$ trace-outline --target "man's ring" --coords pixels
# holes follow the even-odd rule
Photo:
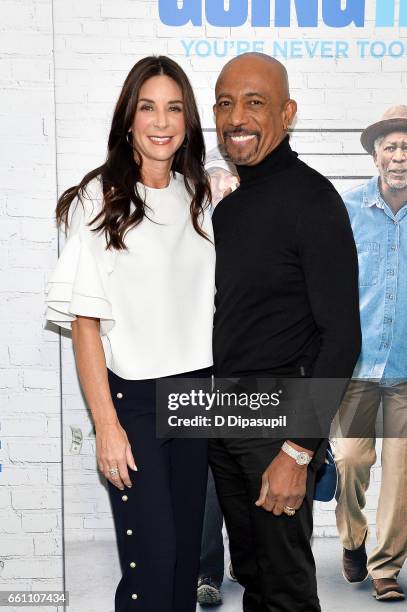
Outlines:
[[[289,516],[293,516],[294,515],[296,511],[295,509],[288,506],[284,506],[283,509],[284,513]]]
[[[114,476],[118,474],[119,472],[119,471],[118,467],[113,467],[115,468],[111,468],[108,470],[111,475]]]

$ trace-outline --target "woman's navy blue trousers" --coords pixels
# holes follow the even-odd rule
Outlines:
[[[201,540],[205,501],[208,463],[206,439],[161,439],[156,437],[155,379],[143,380],[126,380],[108,370],[110,390],[120,423],[126,431],[138,471],[128,470],[133,486],[122,491],[108,481],[108,487],[117,539],[122,575],[115,594],[115,612],[195,612]],[[178,375],[184,377],[210,377],[211,368]]]

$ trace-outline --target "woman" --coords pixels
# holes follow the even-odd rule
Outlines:
[[[117,102],[110,131],[106,163],[86,175],[78,186],[67,189],[58,202],[56,219],[69,225],[68,239],[49,285],[47,319],[71,330],[76,361],[81,384],[95,424],[97,462],[108,483],[123,575],[115,594],[115,612],[139,610],[147,612],[195,612],[196,589],[207,473],[207,441],[202,439],[157,439],[155,433],[155,380],[167,376],[210,377],[212,361],[211,339],[213,308],[215,259],[209,211],[210,187],[203,167],[204,143],[193,90],[183,70],[171,59],[161,56],[142,59],[130,71]]]

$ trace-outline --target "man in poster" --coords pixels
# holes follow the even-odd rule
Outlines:
[[[207,491],[201,550],[199,578],[197,592],[197,599],[199,604],[205,606],[214,606],[222,603],[221,587],[224,575],[224,547],[222,530],[223,526],[223,515],[219,505],[212,473],[209,469]],[[205,164],[205,168],[209,175],[212,195],[211,203],[214,208],[225,195],[236,188],[238,184],[238,179],[235,166],[228,161],[225,153],[216,146],[207,153]],[[225,571],[231,580],[235,580],[230,562]]]
[[[407,557],[407,283],[407,106],[396,106],[387,110],[381,120],[365,129],[361,137],[362,146],[372,156],[379,173],[365,184],[345,193],[343,197],[349,213],[357,247],[359,263],[359,285],[363,341],[361,354],[339,413],[339,422],[342,436],[335,440],[335,454],[339,475],[336,515],[338,529],[343,546],[343,575],[348,582],[359,583],[371,575],[376,599],[385,601],[405,598],[397,577]],[[376,460],[376,436],[382,434],[377,429],[376,421],[380,403],[383,407],[382,477],[376,519],[377,545],[367,559],[365,543],[368,531],[367,520],[363,512],[372,467]]]
[[[217,81],[215,110],[218,138],[239,171],[240,186],[218,204],[212,216],[217,254],[214,348],[215,376],[261,378],[283,377],[350,378],[360,351],[360,328],[357,277],[357,255],[347,212],[339,195],[328,180],[299,160],[290,146],[287,131],[296,113],[296,102],[290,99],[287,74],[282,64],[266,55],[251,53],[232,59],[223,69]],[[249,439],[223,438],[210,440],[210,461],[230,540],[231,559],[236,577],[244,587],[243,608],[244,612],[320,612],[314,562],[310,542],[312,531],[312,503],[316,470],[323,460],[326,444],[315,421],[315,438],[303,437],[286,440],[273,438]]]

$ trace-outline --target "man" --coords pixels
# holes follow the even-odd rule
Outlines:
[[[205,168],[209,175],[212,197],[211,203],[214,208],[224,196],[227,193],[234,190],[238,184],[238,179],[235,166],[228,160],[226,155],[222,157],[223,150],[221,152],[217,146],[206,155]]]
[[[363,148],[372,155],[379,174],[365,184],[344,194],[344,200],[348,210],[358,251],[359,265],[359,284],[363,341],[361,355],[339,413],[339,421],[343,436],[335,440],[335,454],[339,475],[336,515],[338,528],[343,547],[343,575],[351,583],[360,582],[372,575],[375,599],[384,601],[405,598],[402,589],[396,580],[407,555],[407,296],[407,106],[398,106],[389,109],[380,121],[365,129],[361,137]],[[367,521],[362,511],[365,505],[365,494],[369,485],[371,467],[375,462],[375,425],[380,403],[383,407],[382,477],[376,521],[377,545],[367,560],[365,543],[368,530]]]
[[[343,202],[329,181],[300,161],[290,147],[287,131],[296,113],[296,102],[290,99],[287,74],[281,63],[264,54],[248,53],[233,59],[222,70],[216,85],[215,113],[218,138],[237,168],[241,185],[218,204],[212,216],[217,254],[214,344],[215,377],[269,378],[280,377],[350,378],[360,350],[360,330],[357,281],[357,255],[348,216]],[[325,454],[326,440],[316,437],[285,440],[267,437],[252,439],[221,438],[209,440],[211,465],[230,540],[231,559],[235,575],[244,588],[243,607],[244,612],[319,612],[314,561],[310,545],[312,530],[312,501],[316,470]],[[315,421],[315,433],[321,430]]]
[[[223,525],[223,515],[219,503],[211,470],[209,468],[205,511],[202,540],[199,576],[197,591],[197,600],[199,604],[206,606],[216,606],[222,603],[221,587],[224,575],[224,549],[222,529]],[[209,175],[212,195],[211,205],[214,209],[224,195],[234,190],[238,183],[235,166],[231,164],[224,152],[216,147],[208,152],[205,163],[205,168]],[[225,572],[231,580],[235,580],[230,563]]]

